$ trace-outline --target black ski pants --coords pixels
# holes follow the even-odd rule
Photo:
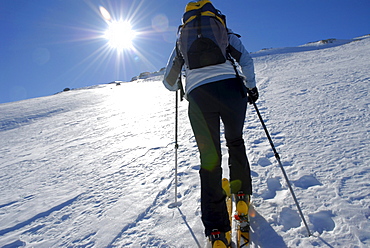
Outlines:
[[[243,92],[244,86],[240,80],[236,78],[232,78],[199,86],[189,93],[188,97],[189,103],[189,117],[200,154],[201,168],[200,167],[201,190],[201,201],[202,219],[207,237],[214,228],[225,232],[230,230],[230,223],[225,201],[225,195],[222,188],[221,146],[220,139],[220,120],[222,120],[224,127],[224,133],[229,156],[230,181],[233,194],[242,191],[246,194],[252,194],[252,188],[250,172],[250,168],[246,154],[243,137],[243,129],[247,105],[247,98]]]

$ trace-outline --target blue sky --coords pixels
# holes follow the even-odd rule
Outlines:
[[[169,55],[175,43],[177,27],[181,24],[181,19],[186,1],[178,0],[85,0],[0,0],[0,103],[15,101],[54,94],[66,88],[75,88],[111,82],[117,80],[127,81],[143,72],[154,72],[165,66]],[[349,39],[370,33],[370,0],[365,0],[213,0],[213,4],[227,16],[228,26],[241,35],[243,43],[251,53],[264,48],[296,46],[310,42],[328,38]],[[113,19],[129,20],[137,35],[132,42],[132,48],[119,52],[108,45],[108,40],[103,37],[109,22],[104,19],[99,11],[100,5],[108,10]]]

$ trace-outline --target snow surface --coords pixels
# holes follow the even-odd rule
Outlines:
[[[175,93],[167,91],[161,83],[162,75],[119,85],[108,84],[73,90],[50,96],[0,105],[0,247],[204,247],[206,242],[200,217],[199,157],[197,149],[187,116],[187,104],[185,100],[179,105],[178,201],[183,204],[178,208],[167,207],[175,201],[174,153]],[[254,109],[249,107],[244,131],[248,155],[251,163],[254,189],[251,223],[252,247],[370,247],[370,199],[369,195],[370,163],[369,111],[370,61],[370,42],[369,35],[352,40],[312,43],[295,48],[270,49],[253,54],[260,94],[258,105],[292,184],[313,236],[309,238]],[[224,176],[227,176],[227,150],[223,139]]]

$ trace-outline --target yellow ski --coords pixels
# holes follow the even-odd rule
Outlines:
[[[237,248],[248,247],[250,242],[249,232],[250,226],[248,213],[249,211],[249,206],[250,202],[249,195],[241,194],[235,194],[236,209],[236,213],[234,217],[237,222]]]
[[[231,228],[232,228],[232,198],[230,186],[229,180],[225,178],[223,178],[222,181],[222,187],[226,195],[226,202],[227,210],[229,215]],[[231,245],[231,231],[229,231],[226,235],[227,238],[230,242],[229,242],[230,244]]]
[[[227,208],[229,215],[230,219],[230,223],[232,223],[232,198],[230,186],[229,180],[225,178],[223,178],[222,181],[222,187],[226,195],[226,202]]]

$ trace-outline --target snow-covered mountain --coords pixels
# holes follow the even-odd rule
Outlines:
[[[56,95],[0,105],[0,247],[204,247],[205,241],[200,216],[199,162],[197,149],[187,116],[187,102],[181,102],[179,108],[178,192],[177,200],[183,204],[178,208],[168,208],[169,204],[175,202],[174,152],[175,93],[166,91],[161,82],[161,73],[121,85],[108,84],[67,91]],[[370,80],[370,36],[365,36],[344,42],[332,40],[326,43],[313,43],[295,48],[268,49],[253,54],[260,94],[258,105],[295,191],[313,236],[307,238],[307,233],[254,110],[249,107],[244,133],[252,171],[254,190],[251,218],[252,247],[370,247],[370,198],[369,194],[370,162],[369,92]],[[223,140],[224,175],[227,176],[227,150]]]

